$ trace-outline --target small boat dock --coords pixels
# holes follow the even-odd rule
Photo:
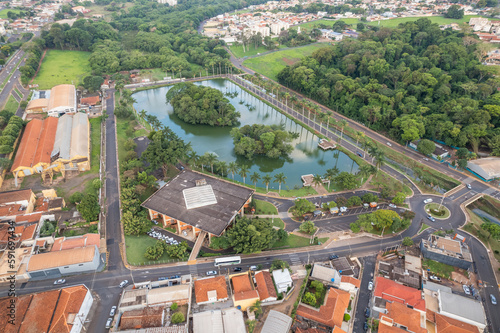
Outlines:
[[[336,149],[336,144],[331,141],[324,139],[320,139],[318,145],[321,149],[326,150],[332,149]]]

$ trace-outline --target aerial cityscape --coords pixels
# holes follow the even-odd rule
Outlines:
[[[424,0],[420,1],[324,0],[267,1],[263,0],[9,0],[0,2],[0,309],[0,332],[289,333],[427,332],[432,333],[500,333],[500,152],[500,9],[498,0]]]

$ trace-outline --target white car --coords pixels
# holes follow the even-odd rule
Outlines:
[[[60,280],[56,280],[54,283],[54,285],[58,285],[63,284],[66,282],[65,279],[58,279]]]
[[[105,328],[107,329],[111,328],[111,327],[113,320],[112,318],[108,318],[108,320],[107,320]]]
[[[398,207],[394,204],[392,203],[391,202],[388,206],[392,208],[396,208]]]
[[[471,189],[471,187],[472,189],[471,184],[468,184],[466,185],[468,189]]]
[[[469,287],[467,285],[463,285],[463,289],[466,295],[470,295],[471,293]]]
[[[347,207],[343,207],[345,206],[341,207],[340,208],[340,212],[345,213],[343,212],[347,212],[348,208],[347,210]]]
[[[430,198],[426,199],[423,201],[425,204],[431,203],[433,200]]]
[[[119,284],[120,289],[121,288],[123,288],[127,286],[129,282],[127,281],[129,280],[125,280],[123,281]]]
[[[373,289],[373,283],[371,280],[368,285],[368,290],[372,291]]]
[[[112,308],[111,308],[109,316],[112,317],[114,316],[116,312],[117,306],[112,306]]]
[[[429,276],[429,279],[435,282],[441,282],[441,278],[434,275],[430,275],[432,276]]]
[[[209,276],[213,275],[217,275],[217,271],[209,271],[205,273],[207,274],[205,275]]]

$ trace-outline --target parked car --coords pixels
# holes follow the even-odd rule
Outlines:
[[[107,329],[111,328],[112,323],[113,319],[114,318],[108,318],[108,320],[107,320],[105,328]]]
[[[121,288],[123,288],[127,286],[129,282],[127,281],[129,280],[125,280],[123,281],[119,284],[120,289]]]
[[[313,212],[313,216],[316,217],[320,216],[324,216],[324,213],[320,210],[316,210]]]
[[[358,151],[356,153],[358,156],[363,157],[362,153]]]
[[[341,213],[343,213],[347,212],[348,208],[347,210],[347,207],[343,206],[344,207],[340,207],[340,209],[339,209]]]
[[[490,298],[491,302],[493,305],[497,305],[497,301],[494,295],[492,294],[490,294]]]
[[[430,198],[426,199],[423,201],[425,204],[431,203],[433,200]]]
[[[116,312],[117,306],[112,306],[112,308],[111,308],[109,316],[112,317],[114,316]]]
[[[339,256],[334,254],[330,255],[329,258],[331,260],[340,258],[339,257]]]
[[[467,285],[463,285],[463,289],[466,295],[470,295],[471,293],[469,287]]]
[[[213,271],[210,271],[206,272],[206,275],[209,276],[213,275],[217,275],[217,271],[211,270]]]
[[[66,282],[65,279],[59,279],[55,281],[54,284],[54,285],[58,285],[63,284]]]
[[[388,206],[392,208],[396,208],[398,207],[394,204],[392,203],[391,202]]]
[[[168,280],[168,278],[166,277],[162,277],[158,278],[158,281]]]
[[[363,326],[363,330],[366,331],[368,330],[368,323],[369,322],[365,321]]]
[[[472,189],[471,184],[468,184],[466,185],[468,189],[471,189],[471,187]]]
[[[368,317],[366,318],[370,317],[370,309],[368,306],[365,310],[365,317]]]
[[[250,270],[254,271],[258,270],[258,267],[256,265],[252,265],[251,267],[250,265]]]
[[[239,272],[242,271],[242,268],[240,267],[236,267],[232,270],[235,272]]]
[[[172,276],[168,279],[177,279],[181,277],[179,275],[175,275],[173,276]]]
[[[339,208],[337,207],[332,207],[334,208],[330,208],[329,210],[331,214],[335,214],[339,213]]]
[[[432,276],[429,276],[429,279],[435,282],[441,282],[441,278],[434,275],[430,275]]]
[[[369,206],[372,208],[378,207],[377,206],[377,202],[370,202]]]
[[[372,291],[373,289],[373,283],[371,280],[368,285],[368,290]]]
[[[369,208],[369,204],[367,203],[363,203],[363,207],[365,208]]]

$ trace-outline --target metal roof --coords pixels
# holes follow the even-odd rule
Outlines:
[[[271,309],[260,333],[288,333],[292,324],[292,318],[280,312]]]
[[[183,194],[186,206],[187,209],[198,208],[218,203],[213,191],[211,185],[206,185],[204,186],[199,186],[183,190]]]

